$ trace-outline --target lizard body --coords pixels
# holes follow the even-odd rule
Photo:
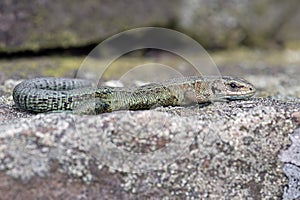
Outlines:
[[[246,99],[254,95],[255,89],[253,85],[242,79],[234,77],[225,76],[223,77],[187,77],[175,79],[159,83],[154,83],[134,88],[100,87],[94,88],[89,81],[81,79],[55,78],[51,77],[39,78],[23,81],[14,88],[13,97],[16,106],[23,110],[31,112],[38,113],[53,111],[77,111],[86,106],[90,109],[87,113],[100,113],[109,112],[117,110],[135,110],[148,109],[159,106],[173,106],[188,105],[192,103],[204,103],[218,101],[242,99]]]

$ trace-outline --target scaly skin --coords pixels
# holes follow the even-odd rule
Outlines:
[[[256,90],[253,85],[243,79],[232,77],[186,77],[159,83],[155,83],[135,88],[125,88],[103,87],[93,88],[89,82],[85,80],[79,79],[55,78],[49,77],[47,78],[38,78],[22,82],[15,87],[13,93],[13,98],[16,106],[23,110],[36,113],[55,111],[68,111],[80,113],[95,114],[120,110],[137,110],[148,109],[159,106],[173,106],[188,105],[192,103],[207,103],[207,102],[243,99],[253,96]]]

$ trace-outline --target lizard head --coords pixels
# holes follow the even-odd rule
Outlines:
[[[220,79],[215,80],[212,85],[212,91],[216,99],[214,100],[231,100],[246,99],[254,95],[256,91],[255,87],[250,83],[245,80],[241,79],[242,78],[230,77],[225,76]]]

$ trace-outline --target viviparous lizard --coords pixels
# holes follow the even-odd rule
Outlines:
[[[254,95],[256,90],[253,85],[245,80],[239,78],[226,76],[220,77],[214,77],[187,77],[175,79],[163,82],[150,84],[134,88],[129,88],[107,87],[102,86],[98,87],[93,87],[89,81],[81,79],[74,79],[49,77],[39,78],[23,81],[14,88],[13,97],[16,106],[22,110],[36,113],[51,112],[69,111],[77,113],[96,114],[120,110],[139,110],[148,109],[159,106],[175,106],[188,105],[194,103],[204,103],[217,101],[238,100],[246,99]]]

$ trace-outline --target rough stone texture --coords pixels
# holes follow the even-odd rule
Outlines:
[[[283,168],[283,171],[288,178],[289,179],[288,186],[287,185],[284,189],[284,193],[283,198],[284,200],[288,200],[299,199],[300,197],[300,187],[299,189],[300,183],[300,176],[299,178],[300,173],[300,169],[298,166],[291,164],[285,164]]]
[[[21,112],[13,108],[10,101],[4,105],[8,111],[0,116],[6,120],[0,124],[1,140],[0,158],[1,181],[0,193],[5,199],[16,198],[40,198],[47,197],[72,199],[77,198],[88,199],[100,197],[108,199],[117,197],[125,199],[140,198],[185,198],[234,199],[280,199],[283,193],[283,186],[287,181],[281,172],[282,164],[277,158],[279,151],[287,147],[289,143],[288,134],[292,132],[295,127],[291,120],[291,114],[300,108],[299,101],[284,102],[277,100],[257,98],[246,101],[237,101],[226,103],[216,103],[201,108],[197,106],[185,107],[156,108],[155,110],[130,112],[122,111],[94,116],[81,116],[64,113],[41,114],[37,115],[24,114],[21,118],[13,114]],[[161,150],[167,156],[165,160],[155,157],[155,153]],[[170,145],[179,145],[176,153]],[[11,184],[15,185],[9,191],[5,190]]]
[[[7,0],[0,2],[0,52],[13,52],[23,50],[38,50],[42,48],[48,48],[65,47],[86,45],[100,41],[121,31],[137,27],[156,26],[171,27],[189,34],[195,38],[203,45],[207,47],[222,47],[235,46],[240,44],[265,46],[276,43],[285,44],[299,39],[299,25],[300,19],[298,0],[283,1],[271,0],[262,1],[258,0],[246,0],[242,1],[234,0],[227,1],[217,0],[202,0],[182,1],[178,0],[128,1],[97,1],[93,0],[81,1],[51,1],[47,0],[39,1],[32,0],[23,2]]]
[[[292,145],[286,150],[280,153],[280,159],[281,161],[286,163],[283,168],[284,174],[288,177],[289,181],[287,186],[285,186],[283,199],[288,200],[295,199],[299,199],[300,197],[300,175],[299,177],[300,171],[300,167],[299,169],[300,163],[300,156],[299,158],[300,146],[299,140],[300,136],[300,130],[299,128],[294,131],[294,133],[290,135],[290,139],[292,143]]]

